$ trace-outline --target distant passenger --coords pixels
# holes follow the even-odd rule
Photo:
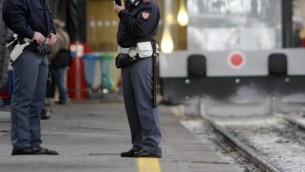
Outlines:
[[[302,47],[301,31],[302,32],[304,30],[303,25],[300,21],[295,21],[293,27],[293,47]]]
[[[67,93],[65,81],[65,72],[66,68],[70,65],[69,54],[69,49],[70,39],[68,34],[63,28],[59,19],[55,19],[54,22],[55,28],[57,32],[57,42],[52,46],[53,50],[50,56],[51,65],[52,65],[54,72],[55,85],[56,85],[59,91],[59,101],[54,102],[62,105],[67,103]]]

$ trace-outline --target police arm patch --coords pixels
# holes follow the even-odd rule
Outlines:
[[[144,20],[145,18],[147,20],[149,18],[150,14],[149,12],[142,12],[142,16]]]

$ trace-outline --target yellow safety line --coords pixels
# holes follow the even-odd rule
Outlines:
[[[138,170],[139,168],[138,172],[161,172],[159,160],[158,158],[139,158],[138,161]]]

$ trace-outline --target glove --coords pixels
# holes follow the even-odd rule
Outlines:
[[[51,54],[51,50],[52,52],[51,46],[50,46],[46,44],[40,44],[36,47],[38,54],[39,54],[43,56],[46,55]]]

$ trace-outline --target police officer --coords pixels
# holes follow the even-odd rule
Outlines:
[[[121,68],[123,93],[126,111],[131,132],[131,137],[132,147],[129,151],[121,153],[121,157],[152,157],[161,158],[162,156],[161,141],[161,133],[158,108],[153,106],[153,64],[152,55],[153,53],[152,44],[157,32],[160,15],[159,9],[155,1],[156,0],[125,0],[127,1],[120,0],[120,3],[114,3],[114,10],[120,19],[120,22],[117,35],[118,47],[117,67]]]
[[[13,148],[12,155],[42,155],[46,154],[53,155],[58,155],[57,151],[50,150],[42,147],[40,120],[40,113],[44,105],[44,100],[45,96],[48,70],[48,63],[47,54],[50,53],[50,46],[56,42],[56,37],[52,19],[52,15],[45,0],[5,0],[3,6],[3,19],[7,27],[9,28],[18,35],[19,43],[23,44],[24,40],[33,40],[33,42],[25,48],[21,54],[12,63],[14,75],[14,91],[12,96],[11,117],[11,141]]]

